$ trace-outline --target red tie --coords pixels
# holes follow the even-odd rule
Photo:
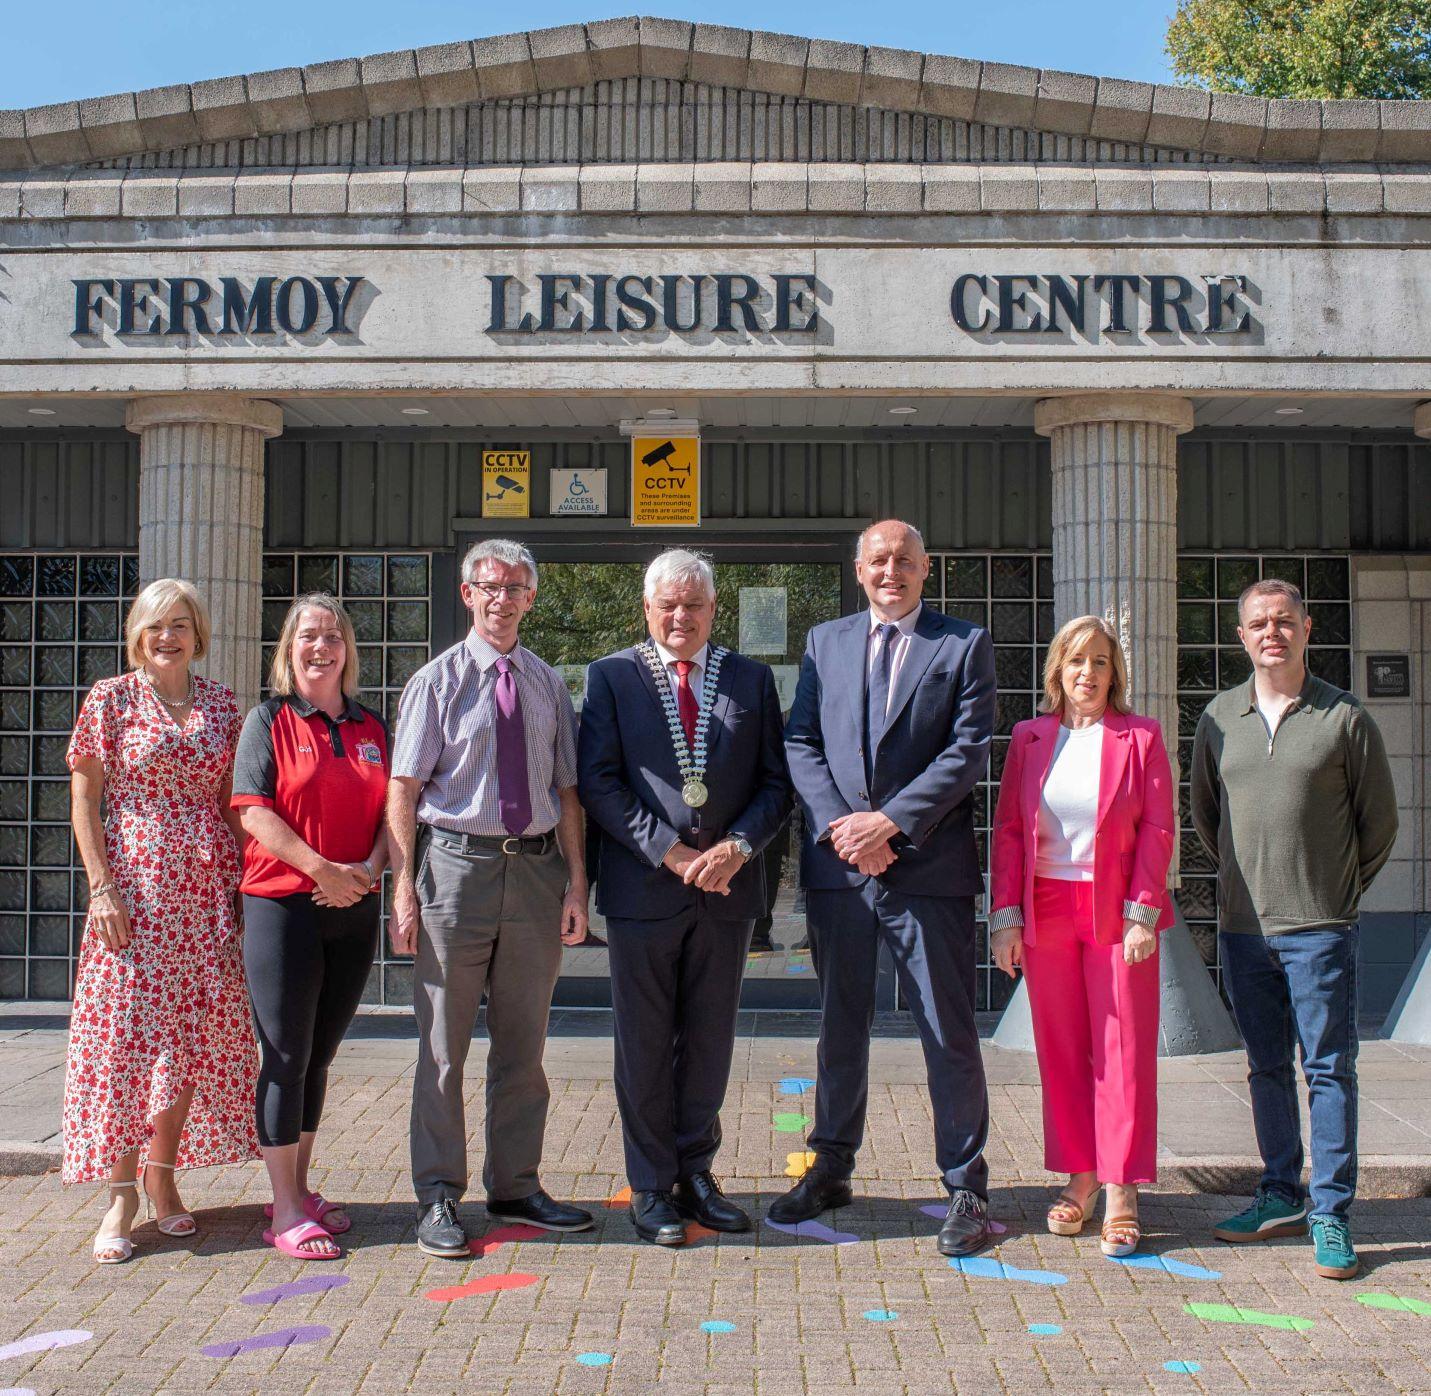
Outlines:
[[[678,660],[673,664],[678,676],[677,695],[677,704],[688,747],[693,753],[696,739],[696,728],[699,711],[699,705],[690,685],[688,675],[694,664],[688,660]]]

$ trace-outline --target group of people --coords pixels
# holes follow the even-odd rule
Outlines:
[[[307,1183],[328,1066],[355,1011],[377,947],[380,876],[392,868],[392,948],[413,955],[418,1047],[410,1132],[419,1249],[433,1256],[471,1255],[459,1205],[470,1184],[462,1075],[482,1002],[489,1036],[482,1185],[489,1216],[564,1232],[593,1226],[591,1212],[547,1195],[539,1178],[549,1093],[541,1058],[562,949],[588,936],[587,819],[596,827],[595,897],[609,936],[617,1096],[635,1233],[658,1246],[683,1245],[688,1222],[737,1233],[752,1223],[714,1176],[745,953],[767,904],[763,852],[798,800],[803,816],[801,875],[822,1012],[809,1170],[766,1211],[788,1225],[846,1204],[866,1118],[869,1049],[880,947],[888,951],[925,1050],[937,1168],[949,1199],[937,1248],[962,1257],[988,1244],[988,1101],[975,1014],[976,900],[985,890],[973,826],[996,719],[994,653],[989,634],[922,601],[930,564],[917,528],[885,519],[861,534],[854,565],[869,607],[811,630],[787,721],[769,667],[712,641],[718,595],[710,561],[683,549],[661,553],[644,576],[645,641],[591,664],[579,723],[562,677],[519,641],[539,584],[536,559],[518,542],[484,540],[463,559],[461,591],[472,629],[406,685],[391,750],[383,720],[357,702],[357,647],[340,603],[323,594],[294,602],[275,650],[268,698],[240,724],[231,692],[189,672],[210,641],[203,603],[186,582],[155,581],[135,600],[126,631],[131,671],[90,691],[71,742],[76,836],[90,882],[90,914],[76,986],[64,1120],[66,1182],[109,1180],[111,1202],[94,1245],[98,1262],[127,1260],[141,1185],[168,1235],[194,1234],[173,1170],[263,1156],[274,1192],[267,1241],[300,1260],[336,1258],[351,1218]],[[1252,679],[1213,700],[1199,723],[1192,765],[1192,821],[1217,870],[1222,976],[1245,1041],[1263,1180],[1250,1206],[1215,1229],[1228,1242],[1313,1232],[1317,1272],[1342,1279],[1358,1268],[1347,1220],[1356,1185],[1356,907],[1397,834],[1390,771],[1375,724],[1353,697],[1307,672],[1310,618],[1295,587],[1264,580],[1238,601]],[[1173,923],[1168,877],[1177,838],[1174,777],[1159,724],[1130,710],[1128,667],[1115,630],[1100,617],[1067,622],[1048,646],[1041,716],[1015,726],[1000,780],[988,901],[993,962],[1027,978],[1044,1100],[1045,1166],[1069,1177],[1047,1212],[1051,1233],[1079,1235],[1105,1192],[1101,1249],[1124,1256],[1139,1246],[1138,1188],[1156,1177],[1159,934]],[[1312,1177],[1305,1193],[1293,1044],[1311,1089]]]

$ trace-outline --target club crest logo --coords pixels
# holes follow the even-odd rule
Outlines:
[[[365,740],[358,743],[356,750],[359,761],[367,764],[382,765],[382,760],[381,752],[376,742],[371,740]]]

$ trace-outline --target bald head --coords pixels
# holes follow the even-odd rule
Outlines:
[[[860,536],[856,551],[855,570],[873,612],[883,621],[898,620],[918,606],[930,566],[921,535],[915,527],[900,520],[890,519],[871,524]]]

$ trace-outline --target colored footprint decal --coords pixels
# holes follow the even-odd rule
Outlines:
[[[709,1334],[723,1334],[735,1331],[736,1325],[732,1322],[724,1320],[707,1320],[700,1323],[700,1331]]]
[[[705,1238],[715,1237],[719,1234],[714,1230],[694,1221],[688,1221],[685,1226],[685,1243],[689,1244]]]
[[[815,1085],[815,1081],[809,1078],[797,1077],[783,1077],[779,1083],[779,1090],[782,1095],[802,1095]]]
[[[248,1352],[306,1344],[320,1341],[330,1336],[332,1330],[326,1326],[313,1325],[286,1329],[228,1342],[207,1345],[201,1348],[202,1355],[214,1358],[229,1358]]]
[[[594,1352],[586,1352],[577,1355],[576,1360],[580,1365],[591,1367],[598,1367],[611,1365],[613,1361],[613,1355],[608,1353]]]
[[[32,1389],[26,1388],[7,1388],[0,1391],[0,1396],[36,1396],[36,1392]]]
[[[1184,1311],[1206,1321],[1252,1325],[1286,1330],[1301,1331],[1314,1327],[1314,1320],[1295,1316],[1269,1313],[1222,1304],[1190,1303],[1184,1306]]]
[[[919,1210],[924,1214],[942,1221],[947,1214],[948,1204],[932,1203],[930,1204],[921,1204]],[[1008,1234],[1008,1226],[990,1217],[988,1224],[990,1233],[996,1235]]]
[[[1067,1283],[1067,1276],[1058,1272],[1013,1267],[995,1258],[986,1256],[951,1258],[948,1263],[951,1268],[973,1277],[1002,1279],[1044,1285],[1061,1285]]]
[[[1195,1361],[1187,1360],[1171,1360],[1164,1363],[1164,1370],[1177,1374],[1193,1374],[1201,1371],[1201,1364]]]
[[[812,1123],[811,1118],[801,1113],[785,1112],[779,1112],[772,1115],[772,1122],[776,1132],[793,1133],[801,1133]]]
[[[816,1154],[811,1151],[797,1151],[787,1154],[787,1166],[785,1170],[785,1175],[796,1179],[803,1178],[816,1161]]]
[[[873,1309],[864,1312],[863,1317],[871,1322],[890,1322],[898,1320],[899,1316],[898,1311]]]
[[[435,1302],[450,1302],[470,1296],[522,1288],[538,1283],[538,1276],[521,1272],[513,1272],[504,1274],[492,1275],[461,1285],[435,1289],[427,1292],[426,1297]]]
[[[66,1347],[90,1340],[94,1334],[85,1330],[57,1330],[37,1334],[0,1346],[0,1360]]]
[[[469,1243],[469,1251],[475,1257],[484,1257],[504,1244],[539,1238],[549,1234],[542,1229],[526,1224],[513,1224],[497,1228],[481,1237],[472,1239]]]
[[[1431,1304],[1421,1300],[1380,1293],[1364,1293],[1356,1296],[1359,1303],[1378,1309],[1407,1312],[1420,1315],[1431,1315]]]
[[[1033,1336],[1052,1336],[1061,1335],[1063,1330],[1061,1325],[1052,1323],[1035,1323],[1027,1325],[1027,1331]]]
[[[1106,1258],[1129,1267],[1163,1271],[1179,1277],[1204,1280],[1216,1280],[1221,1278],[1221,1272],[1183,1262],[1173,1258],[1157,1254],[1136,1252],[1127,1256]]]
[[[315,1275],[267,1289],[240,1296],[240,1302],[250,1305],[270,1305],[286,1299],[319,1293],[347,1285],[351,1281],[347,1275]]]
[[[631,1202],[632,1190],[629,1185],[624,1187],[610,1197],[605,1204],[609,1209],[615,1210],[629,1207]]]
[[[842,1245],[856,1242],[860,1239],[856,1234],[838,1231],[818,1221],[809,1220],[794,1224],[777,1223],[766,1217],[765,1224],[775,1230],[799,1237],[807,1237],[817,1239],[832,1244]]]

